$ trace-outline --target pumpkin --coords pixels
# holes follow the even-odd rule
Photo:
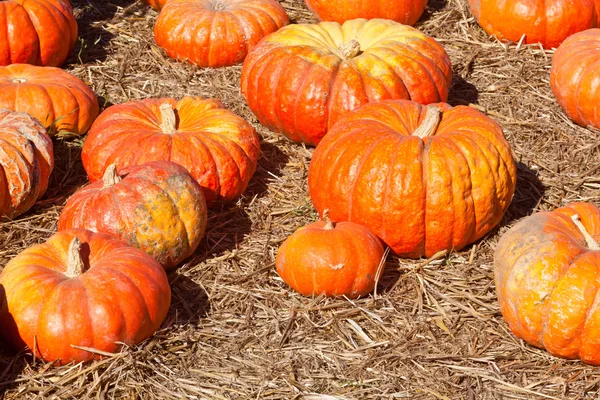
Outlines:
[[[588,363],[600,365],[600,310],[596,296],[599,288],[600,254],[600,209],[589,203],[574,203],[551,212],[540,212],[523,219],[502,236],[497,246],[494,257],[496,289],[501,312],[513,333],[533,346],[545,349],[554,355],[573,359],[577,358]]]
[[[24,113],[19,113],[4,109],[0,109],[0,218],[7,218],[11,219],[29,210],[38,199],[45,193],[54,164],[53,149],[52,141],[39,121]]]
[[[321,215],[326,208],[332,221],[351,221],[367,226],[400,256],[409,258],[430,257],[442,250],[460,250],[483,236],[499,223],[513,196],[516,184],[516,169],[511,150],[499,125],[479,111],[467,106],[452,107],[444,103],[425,106],[405,100],[389,100],[378,103],[365,105],[337,123],[314,151],[309,170],[309,189],[314,206]]]
[[[159,11],[163,8],[167,0],[142,0],[144,3],[152,7],[154,10]]]
[[[193,63],[203,67],[221,67],[234,65],[243,61],[251,48],[262,38],[289,23],[286,12],[276,0],[170,0],[161,11],[156,21],[154,33],[156,43],[166,51],[169,57]]]
[[[89,349],[105,352],[118,352],[122,343],[133,345],[149,337],[158,329],[165,318],[170,304],[170,289],[166,274],[161,265],[144,252],[108,235],[77,229],[55,233],[45,242],[26,249],[8,263],[0,276],[0,283],[5,289],[8,313],[0,316],[0,335],[16,348],[29,347],[35,355],[49,362],[64,364],[100,359],[100,354]]]
[[[326,21],[334,21],[339,23],[358,18],[364,18],[369,19],[380,18],[392,20],[403,24],[414,25],[423,13],[427,4],[427,0],[372,0],[368,1],[360,0],[305,0],[305,3],[309,9],[319,20]]]
[[[496,36],[499,40],[506,41],[518,42],[525,36],[523,43],[530,44],[541,43],[544,48],[558,47],[566,38],[580,31],[598,26],[600,5],[600,0],[514,0],[510,1],[492,0],[468,0],[472,12],[479,25],[490,35]]]
[[[106,169],[103,179],[81,189],[69,198],[60,215],[58,226],[58,231],[73,228],[81,228],[112,235],[120,238],[151,255],[167,269],[172,268],[191,255],[197,248],[206,228],[207,216],[206,204],[202,189],[195,180],[183,167],[169,161],[156,161],[121,170],[122,178],[116,171],[115,163]]]
[[[366,295],[375,288],[377,274],[382,272],[384,263],[384,248],[380,240],[367,227],[351,222],[332,223],[325,213],[324,220],[310,224],[299,229],[282,243],[278,251],[276,265],[279,276],[296,291],[307,296],[314,296],[322,294],[329,296],[344,296],[352,298]]]
[[[135,101],[110,107],[101,114],[92,126],[82,149],[82,162],[91,182],[101,179],[107,167],[113,163],[117,165],[117,169],[159,160],[175,162],[187,169],[203,189],[207,202],[230,201],[239,196],[246,188],[256,168],[260,150],[260,140],[253,127],[240,117],[225,108],[220,101],[213,99],[208,100],[195,97],[186,97],[178,101],[170,98]]]
[[[344,115],[364,104],[389,99],[409,99],[425,104],[446,100],[451,79],[451,65],[447,54],[437,42],[411,27],[387,20],[377,19],[355,19],[341,25],[335,22],[324,22],[317,24],[296,24],[287,26],[265,38],[249,55],[242,66],[241,89],[248,105],[260,122],[273,131],[281,133],[296,142],[316,145],[330,128]]]
[[[78,34],[77,23],[72,12],[72,6],[68,0],[9,0],[0,2],[0,66],[18,63],[24,63],[36,65],[57,67],[62,65],[74,47]]]
[[[52,136],[57,132],[67,132],[77,134],[85,134],[100,111],[96,96],[83,81],[63,70],[52,67],[42,67],[25,64],[13,64],[5,67],[0,67],[0,108],[6,108],[19,112],[25,112],[40,120]]]

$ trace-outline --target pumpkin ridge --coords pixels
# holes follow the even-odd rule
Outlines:
[[[304,134],[298,130],[298,109],[302,107],[302,103],[300,100],[303,96],[305,92],[308,78],[312,76],[312,72],[315,68],[317,64],[309,64],[308,69],[304,72],[302,81],[297,90],[293,109],[294,119],[293,117],[294,136],[298,138],[303,141],[309,140],[308,135]],[[329,110],[327,106],[325,110],[328,122],[329,120]],[[334,78],[330,82],[330,89],[334,80]],[[328,99],[331,97],[328,90],[327,95]],[[275,98],[279,97],[277,92],[276,91]],[[284,86],[282,85],[278,85],[278,88]]]
[[[215,192],[218,198],[221,190],[221,177],[220,172],[216,161],[212,153],[202,138],[192,134],[190,134],[183,137],[181,135],[175,136],[182,144],[186,142],[194,143],[196,148],[201,147],[204,151],[204,155],[206,156],[202,158],[206,161],[210,161],[214,169],[205,168],[203,173],[199,177],[197,171],[189,171],[200,184],[200,180],[206,173],[206,171],[214,171],[217,177],[216,182],[216,188],[212,188],[208,187],[208,189]],[[170,160],[171,161],[179,164],[179,157],[174,157],[171,153]],[[192,146],[186,146],[189,148]],[[207,196],[207,202],[209,200]]]
[[[235,172],[237,178],[236,182],[242,182],[247,184],[247,182],[243,182],[241,168],[236,159],[220,141],[215,139],[210,136],[212,135],[207,135],[203,138],[212,144],[210,146],[206,145],[207,150],[214,162],[217,167],[216,172],[218,179],[219,188],[218,193],[220,193],[222,188],[221,184],[223,177],[221,174],[220,168],[218,168],[219,164],[222,164],[220,159],[225,158],[232,162],[232,163],[236,168]],[[222,152],[222,157],[216,157],[212,149],[215,148],[219,148]],[[247,154],[235,142],[231,141],[234,144],[240,149],[242,154],[247,158]],[[227,162],[222,163],[227,165]]]
[[[577,80],[573,96],[576,107],[580,120],[585,122],[587,125],[591,125],[588,118],[584,117],[582,110],[585,108],[580,105],[580,94],[582,89],[582,85],[588,82],[584,77],[588,74],[590,70],[595,71],[599,71],[598,66],[595,68],[593,68],[595,64],[600,64],[600,53],[599,53],[596,60],[592,61],[588,64],[583,67],[581,71],[580,76]]]
[[[404,90],[408,95],[408,90],[402,79],[396,72],[392,65],[389,64],[386,59],[383,58],[376,54],[377,53],[371,52],[367,53],[363,52],[365,56],[376,58],[378,62],[386,66],[386,68],[390,70],[397,77],[398,81],[402,84]],[[381,82],[387,93],[387,97],[391,99],[393,97],[389,87],[388,86],[386,81],[382,80]],[[379,101],[385,101],[384,99]]]

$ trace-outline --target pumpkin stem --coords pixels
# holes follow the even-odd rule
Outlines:
[[[360,52],[360,44],[356,39],[352,39],[351,41],[341,46],[340,49],[344,59],[347,60],[351,59],[357,56]]]
[[[111,187],[115,185],[121,181],[121,177],[118,175],[117,170],[117,166],[114,162],[113,164],[111,164],[107,167],[103,176],[103,184],[104,182],[103,188],[107,188]]]
[[[83,274],[84,270],[84,264],[80,253],[81,247],[81,242],[76,236],[71,242],[69,246],[68,252],[68,256],[67,267],[66,275],[72,278],[77,277]]]
[[[581,221],[578,214],[574,214],[571,218],[572,220],[578,228],[586,240],[588,248],[592,250],[600,250],[600,246],[596,241],[589,233]]]
[[[225,8],[225,4],[222,2],[217,0],[214,4],[213,2],[213,10],[216,11],[223,11]]]
[[[438,107],[434,106],[428,106],[427,111],[425,117],[423,121],[413,133],[412,136],[416,136],[422,139],[433,135],[436,131],[438,127],[441,120],[441,111]]]
[[[323,215],[322,220],[326,222],[325,227],[324,225],[323,229],[328,230],[334,229],[334,226],[332,222],[328,216],[328,209],[326,209],[323,211]]]
[[[162,122],[160,126],[164,133],[171,134],[175,133],[177,129],[176,124],[176,116],[174,111],[172,107],[169,103],[163,103],[160,107],[161,116]]]

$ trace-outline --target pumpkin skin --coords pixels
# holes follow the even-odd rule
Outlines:
[[[66,0],[10,0],[0,2],[0,65],[4,66],[9,64],[22,63],[44,66],[60,67],[74,47],[78,34],[77,23],[73,15],[71,3]]]
[[[167,0],[142,0],[143,2],[153,8],[154,10],[159,11],[163,8]]]
[[[260,140],[253,127],[243,119],[225,108],[219,100],[186,97],[178,101],[170,98],[135,101],[110,107],[101,114],[92,126],[82,149],[82,161],[91,183],[101,179],[107,167],[115,162],[117,169],[153,161],[172,161],[184,167],[197,181],[203,189],[207,202],[230,201],[238,197],[246,188],[255,171],[260,152]]]
[[[464,106],[453,107],[443,103],[427,106],[404,100],[390,100],[364,106],[336,124],[314,151],[309,170],[309,189],[314,206],[321,215],[328,208],[331,220],[356,222],[369,228],[399,256],[408,258],[429,257],[442,250],[459,250],[482,237],[498,224],[512,199],[516,184],[516,168],[510,148],[499,125],[476,109]]]
[[[448,55],[437,42],[411,27],[387,20],[377,19],[355,19],[341,25],[335,22],[324,22],[317,24],[292,24],[266,37],[249,55],[242,66],[241,89],[248,105],[262,124],[296,142],[316,145],[333,125],[347,113],[367,103],[390,99],[409,99],[425,104],[446,101],[451,80],[451,65]]]
[[[326,216],[324,221],[319,221],[300,228],[283,242],[279,249],[276,260],[276,266],[279,276],[296,291],[307,296],[316,296],[322,294],[329,296],[344,296],[352,298],[366,295],[374,289],[378,270],[385,252],[381,241],[368,229],[361,225],[350,222],[339,222],[334,225]]]
[[[417,22],[423,13],[427,4],[427,0],[373,0],[369,1],[359,0],[305,0],[305,3],[311,12],[321,21],[334,21],[339,23],[358,18],[372,19],[379,18],[393,20],[402,24],[413,25]]]
[[[49,178],[54,166],[53,147],[52,141],[39,121],[27,114],[14,112],[6,109],[0,109],[0,219],[11,219],[29,210],[33,205],[45,192],[48,186]]]
[[[156,43],[166,51],[169,57],[190,62],[202,67],[221,67],[234,65],[243,61],[251,48],[262,38],[289,23],[286,12],[276,0],[170,0],[161,11],[155,24],[154,33]]]
[[[6,293],[8,313],[0,316],[0,335],[17,349],[27,346],[38,356],[49,362],[57,360],[58,365],[100,359],[100,355],[72,347],[72,345],[108,352],[118,351],[120,346],[117,342],[133,345],[149,337],[159,328],[166,316],[170,303],[171,294],[166,274],[161,265],[144,252],[108,235],[77,229],[55,233],[45,242],[26,249],[8,263],[0,276],[0,282]],[[78,250],[76,237],[82,247]],[[78,263],[78,259],[83,261],[83,265]]]
[[[206,202],[201,188],[195,180],[183,167],[169,161],[157,161],[120,170],[123,177],[117,175],[115,165],[106,169],[103,179],[81,189],[69,198],[60,215],[58,226],[59,231],[72,228],[80,228],[115,236],[144,251],[161,263],[167,269],[171,269],[188,257],[196,250],[204,234],[207,220]]]
[[[81,135],[87,131],[100,111],[96,96],[85,83],[78,78],[58,68],[33,66],[26,64],[13,64],[5,67],[0,67],[0,108],[5,108],[20,112],[25,112],[40,120],[52,136],[57,132],[67,132]]]
[[[600,209],[589,203],[573,203],[552,212],[541,212],[525,218],[509,230],[499,241],[494,257],[496,290],[502,314],[514,334],[534,346],[544,348],[553,355],[568,358],[578,358],[587,363],[600,365],[600,311],[595,296],[598,290],[598,274],[600,263]],[[573,219],[576,214],[579,218],[581,229]]]

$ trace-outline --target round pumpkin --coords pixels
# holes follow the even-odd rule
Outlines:
[[[600,251],[600,209],[589,203],[574,203],[551,212],[541,212],[525,218],[508,231],[499,241],[494,257],[496,289],[501,313],[514,334],[534,346],[545,349],[553,355],[569,358],[577,358],[588,363],[600,365],[600,310],[596,296],[599,289]]]
[[[370,19],[379,18],[393,20],[400,23],[410,25],[414,25],[423,13],[427,4],[427,0],[371,0],[367,1],[363,0],[305,0],[305,3],[311,12],[321,21],[334,21],[340,23],[350,20],[360,18]]]
[[[77,23],[72,12],[72,6],[68,0],[8,0],[0,2],[0,65],[4,66],[9,64],[22,63],[37,65],[58,67],[62,65],[74,47],[78,34]]]
[[[100,359],[101,354],[87,350],[94,349],[103,352],[114,352],[119,350],[122,343],[133,345],[151,336],[161,326],[169,308],[171,295],[166,273],[160,264],[142,251],[134,248],[122,241],[107,235],[84,230],[73,229],[56,233],[45,242],[26,249],[8,263],[0,276],[0,283],[5,289],[8,313],[0,316],[0,336],[17,348],[28,346],[35,355],[47,361],[62,364]]]
[[[142,0],[143,2],[153,8],[154,10],[159,11],[163,8],[167,0]]]
[[[207,216],[206,204],[202,189],[195,180],[183,167],[169,161],[156,161],[120,170],[122,176],[117,174],[115,163],[108,167],[102,179],[81,189],[69,198],[60,215],[58,226],[58,231],[73,228],[81,228],[112,235],[120,238],[151,255],[167,269],[174,267],[192,254],[198,246],[206,228]]]
[[[45,193],[54,164],[53,149],[52,141],[39,121],[24,113],[19,113],[4,109],[0,109],[0,218],[7,218],[11,219],[29,210],[38,199]]]
[[[203,67],[221,67],[234,65],[243,61],[251,48],[262,38],[289,23],[286,12],[276,0],[169,0],[160,13],[155,24],[154,33],[156,43],[166,51],[169,57],[193,63]]]
[[[386,243],[399,256],[408,258],[429,257],[442,250],[459,250],[483,236],[499,223],[513,196],[516,184],[516,169],[511,150],[499,125],[479,111],[467,106],[452,107],[444,103],[425,106],[405,100],[389,100],[383,102],[365,105],[336,124],[314,151],[308,175],[310,193],[314,206],[321,215],[326,208],[332,221],[351,221],[367,226]]]
[[[242,66],[241,89],[248,105],[260,122],[272,130],[283,134],[293,141],[316,145],[326,133],[342,116],[364,104],[389,99],[409,99],[425,104],[446,100],[451,80],[451,65],[448,55],[437,42],[411,27],[383,19],[355,19],[341,25],[335,22],[324,22],[317,24],[296,24],[285,27],[265,38],[249,55]]]
[[[0,108],[5,108],[20,112],[26,112],[41,121],[51,136],[58,132],[65,132],[77,134],[85,134],[100,111],[96,96],[85,83],[78,78],[58,68],[33,66],[26,64],[13,64],[5,67],[0,67]]]
[[[92,126],[82,149],[82,162],[91,182],[101,179],[107,167],[113,163],[117,165],[117,169],[159,160],[175,162],[187,169],[203,189],[207,202],[233,200],[243,193],[256,169],[260,151],[260,140],[253,127],[243,119],[225,108],[219,100],[187,97],[177,100],[169,98],[135,101],[110,107],[101,114]]]
[[[315,296],[323,294],[327,296],[344,296],[352,298],[366,295],[374,289],[378,272],[382,272],[384,264],[384,248],[380,240],[367,227],[351,222],[332,223],[325,214],[324,220],[310,224],[299,229],[282,243],[278,251],[276,265],[279,276],[296,291],[307,296]]]

